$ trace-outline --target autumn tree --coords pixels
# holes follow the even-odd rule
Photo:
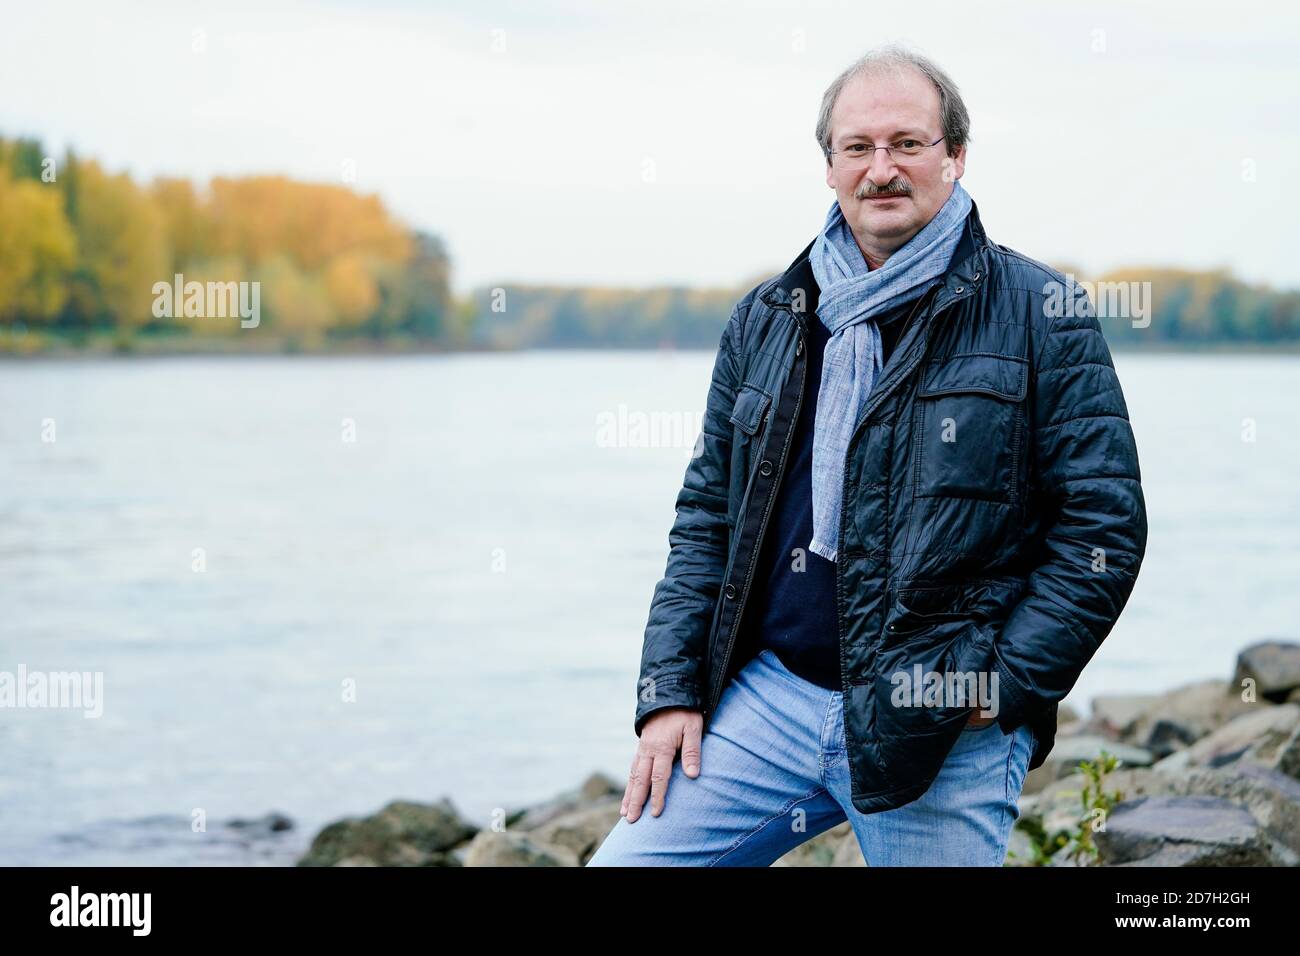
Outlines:
[[[67,300],[69,276],[76,260],[76,238],[64,214],[62,198],[56,190],[30,178],[15,180],[7,168],[0,168],[0,320],[10,323],[20,318],[29,322],[49,322],[57,316]]]

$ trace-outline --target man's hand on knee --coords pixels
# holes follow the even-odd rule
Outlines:
[[[689,776],[697,777],[700,771],[703,718],[699,711],[683,708],[667,708],[650,717],[643,727],[632,765],[620,812],[630,823],[639,818],[648,794],[652,815],[657,817],[662,811],[675,757],[680,748],[684,772]]]

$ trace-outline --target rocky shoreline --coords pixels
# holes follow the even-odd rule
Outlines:
[[[1162,694],[1097,697],[1086,719],[1062,701],[1055,746],[1043,765],[1028,774],[1008,850],[1007,866],[1300,866],[1300,643],[1267,639],[1241,650],[1231,679],[1197,681]],[[447,797],[430,804],[396,800],[371,816],[338,820],[319,831],[298,866],[583,866],[618,820],[624,783],[596,773],[577,788],[542,804],[510,812],[494,827],[480,828],[464,820]],[[773,866],[866,866],[847,821],[796,847]]]

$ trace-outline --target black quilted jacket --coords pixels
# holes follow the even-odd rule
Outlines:
[[[1130,595],[1144,554],[1147,524],[1136,449],[1124,399],[1099,322],[1085,293],[1051,268],[987,239],[974,207],[945,280],[920,299],[863,410],[847,453],[837,578],[840,662],[853,802],[864,813],[906,805],[927,791],[970,714],[964,706],[897,706],[890,700],[900,671],[996,675],[1001,731],[1030,723],[1036,738],[1030,768],[1040,766],[1054,742],[1057,706],[1107,636]],[[811,242],[785,272],[754,287],[738,302],[723,330],[707,397],[703,433],[677,499],[665,576],[656,584],[644,638],[635,722],[638,737],[649,715],[667,706],[702,710],[707,728],[723,688],[747,658],[735,645],[767,519],[783,474],[805,373],[807,323],[815,320],[817,289],[808,260]]]

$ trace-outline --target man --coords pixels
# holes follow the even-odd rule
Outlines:
[[[764,865],[847,817],[869,865],[1002,865],[1026,772],[1042,763],[1054,742],[1056,711],[1126,604],[1144,555],[1147,530],[1136,448],[1110,354],[1087,296],[1055,270],[987,239],[974,204],[962,186],[969,121],[957,87],[924,57],[893,48],[872,52],[847,69],[825,93],[817,133],[835,198],[822,231],[787,269],[743,296],[722,332],[701,437],[677,500],[666,573],[655,589],[643,646],[635,729],[639,740],[618,823],[588,864]]]

